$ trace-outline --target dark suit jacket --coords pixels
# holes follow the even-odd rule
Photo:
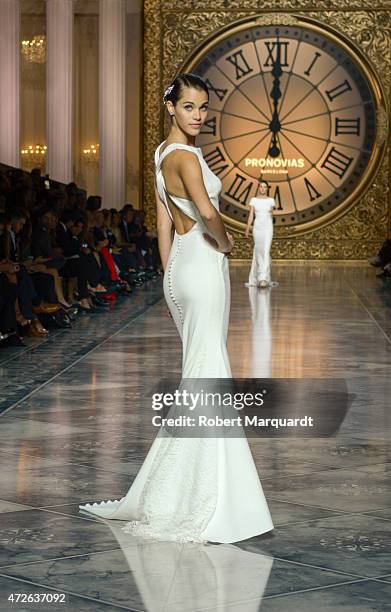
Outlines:
[[[17,239],[15,236],[16,249],[11,234],[8,230],[5,230],[0,237],[0,260],[4,259],[8,259],[11,261],[15,262],[18,260],[17,245]]]
[[[53,247],[51,237],[49,231],[45,226],[41,225],[36,225],[32,232],[31,247],[31,252],[35,259],[40,256],[45,257],[53,257]]]
[[[68,239],[67,235],[68,233],[68,229],[60,222],[59,222],[56,229],[56,244],[64,250],[64,248],[67,243]]]

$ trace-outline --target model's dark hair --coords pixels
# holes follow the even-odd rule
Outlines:
[[[14,220],[20,220],[24,219],[27,220],[28,216],[27,212],[22,208],[18,208],[11,210],[8,215],[8,219],[9,221]]]
[[[268,190],[270,189],[270,185],[267,180],[261,178],[259,179],[258,180],[258,188],[261,184],[265,184],[266,185]]]
[[[197,75],[192,73],[180,73],[165,90],[163,98],[164,102],[170,101],[175,106],[180,98],[181,98],[184,87],[192,87],[204,91],[207,95],[209,100],[209,91],[208,87],[203,79]]]

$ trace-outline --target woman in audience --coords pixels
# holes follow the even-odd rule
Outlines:
[[[99,210],[95,212],[95,224],[93,232],[95,243],[95,247],[100,256],[101,263],[102,279],[105,286],[112,291],[116,289],[124,293],[131,293],[129,284],[125,279],[123,274],[120,276],[121,270],[116,263],[110,248],[110,238],[114,239],[113,235],[110,230],[110,237],[105,226],[105,220],[103,211]]]
[[[55,284],[56,297],[61,306],[67,310],[71,308],[72,304],[68,303],[65,298],[63,290],[62,282],[59,271],[65,264],[66,261],[61,254],[61,249],[54,246],[54,237],[58,222],[57,214],[52,209],[43,209],[40,214],[38,220],[33,229],[32,236],[32,243],[31,248],[34,259],[40,258],[40,264],[42,262],[47,272],[53,276]]]

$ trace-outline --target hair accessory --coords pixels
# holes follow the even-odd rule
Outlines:
[[[171,92],[174,88],[174,85],[171,85],[164,91],[163,100],[165,102],[167,97]]]

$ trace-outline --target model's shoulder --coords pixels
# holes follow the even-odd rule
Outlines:
[[[173,167],[183,169],[200,169],[200,163],[199,156],[197,150],[189,147],[188,149],[176,147],[168,151],[167,155],[164,156],[163,163],[167,161],[167,165]]]

